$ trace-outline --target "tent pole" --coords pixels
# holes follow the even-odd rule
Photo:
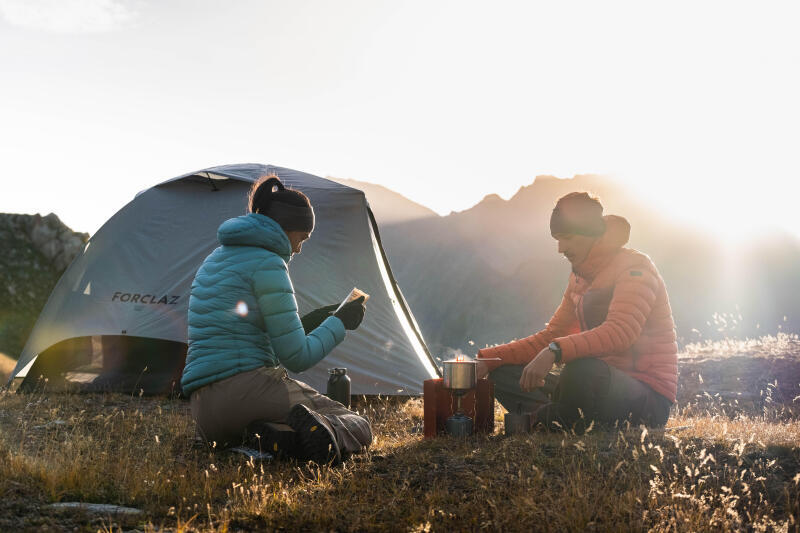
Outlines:
[[[372,228],[381,254],[381,258],[385,267],[394,292],[403,311],[410,325],[437,374],[441,377],[441,373],[438,366],[433,358],[421,333],[416,322],[411,314],[409,307],[395,278],[392,271],[382,243],[377,223],[371,208],[367,205],[367,210]]]

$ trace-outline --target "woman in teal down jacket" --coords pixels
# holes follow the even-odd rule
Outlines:
[[[184,393],[190,396],[191,410],[200,434],[209,442],[221,446],[236,445],[256,433],[264,444],[273,432],[269,451],[276,451],[279,440],[284,454],[319,462],[337,461],[368,446],[373,437],[367,420],[301,382],[289,378],[286,370],[301,372],[315,365],[345,338],[345,331],[357,328],[366,312],[363,298],[349,303],[333,314],[336,305],[320,308],[300,319],[287,265],[293,253],[300,253],[303,242],[310,237],[314,224],[313,208],[303,192],[287,189],[275,175],[262,177],[250,190],[248,214],[225,221],[218,230],[219,247],[208,256],[198,270],[191,289],[188,320],[188,353],[181,383]]]

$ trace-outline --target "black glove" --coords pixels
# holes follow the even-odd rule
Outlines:
[[[338,311],[334,315],[342,321],[347,330],[354,330],[359,326],[364,316],[366,308],[364,302],[366,297],[362,296],[347,303]]]
[[[340,304],[333,304],[324,307],[318,308],[305,315],[300,319],[305,333],[307,335],[312,331],[321,325],[323,321],[332,315],[333,311],[335,311]]]

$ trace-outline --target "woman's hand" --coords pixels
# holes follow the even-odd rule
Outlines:
[[[555,354],[549,348],[545,348],[529,363],[524,367],[519,384],[521,389],[526,392],[530,392],[535,389],[544,385],[546,376],[553,367],[555,359]]]
[[[357,328],[363,319],[366,310],[365,301],[365,297],[362,296],[345,304],[333,315],[341,320],[347,330],[353,330]]]
[[[333,304],[325,307],[317,308],[300,318],[305,333],[308,334],[315,329],[337,309],[339,304]]]

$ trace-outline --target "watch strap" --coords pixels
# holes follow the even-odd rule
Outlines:
[[[549,348],[555,355],[554,363],[560,364],[562,360],[562,351],[560,346],[554,341],[549,344]]]

